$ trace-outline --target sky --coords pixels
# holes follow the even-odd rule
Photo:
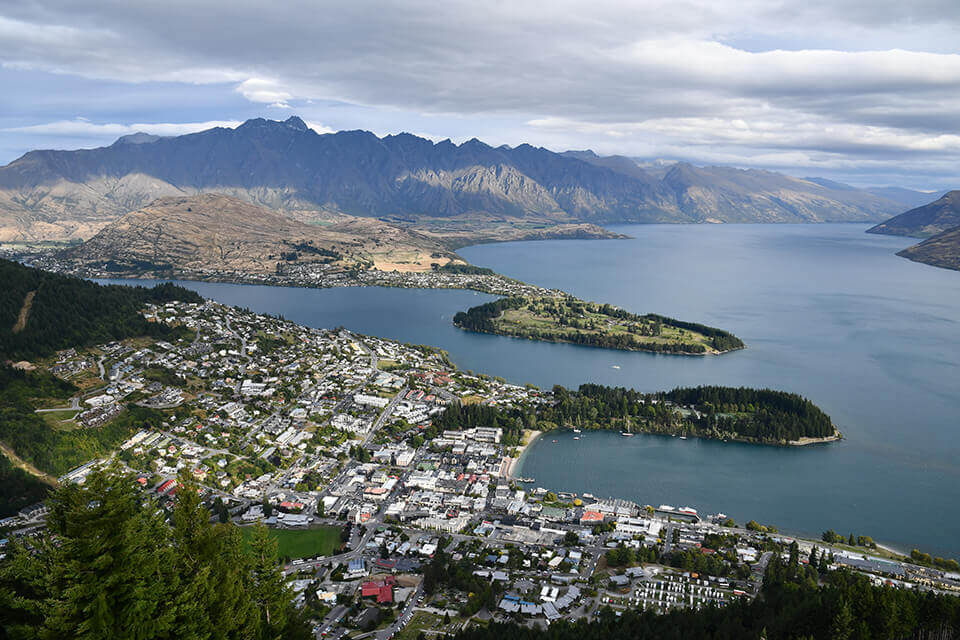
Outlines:
[[[101,147],[134,130],[169,136],[238,123],[255,116],[281,120],[297,114],[319,132],[362,128],[381,135],[405,131],[438,140],[460,142],[476,137],[492,145],[529,143],[554,150],[585,149],[646,159],[764,168],[801,176],[824,176],[860,186],[891,185],[927,190],[960,188],[960,8],[958,0],[742,0],[526,1],[514,0],[405,2],[276,0],[270,2],[182,0],[32,0],[0,4],[0,165],[32,149]]]

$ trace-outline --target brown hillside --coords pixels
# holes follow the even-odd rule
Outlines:
[[[345,267],[361,262],[404,267],[408,270],[429,270],[431,261],[443,264],[455,257],[433,240],[376,220],[354,221],[347,219],[323,226],[305,224],[268,209],[222,194],[202,194],[188,197],[164,197],[113,222],[67,255],[84,263],[114,262],[147,270],[161,269],[168,265],[180,270],[230,270],[251,273],[274,273],[278,262],[324,263]]]

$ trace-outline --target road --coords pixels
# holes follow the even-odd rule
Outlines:
[[[361,446],[366,447],[375,434],[383,425],[392,413],[396,406],[401,400],[408,390],[406,384],[390,401],[386,407],[382,410],[364,439]]]
[[[214,455],[227,455],[233,458],[238,457],[226,449],[220,449],[214,448],[200,444],[181,435],[179,435],[154,427],[153,431],[157,432],[168,438],[185,443],[189,446],[193,446],[207,452],[199,458],[205,459]]]
[[[71,400],[71,406],[58,408],[40,409],[35,410],[36,413],[61,412],[62,411],[79,411],[80,407],[79,403],[80,401],[79,397],[72,397]]]
[[[343,617],[348,610],[346,606],[340,605],[336,605],[327,615],[324,619],[315,629],[317,638],[322,637],[330,636],[332,631],[335,627],[336,623]]]
[[[662,537],[664,541],[664,549],[663,554],[667,555],[672,551],[674,523],[668,521],[665,525]]]
[[[373,371],[367,381],[369,382],[379,374],[379,361],[376,352],[368,347],[360,338],[353,334],[341,332],[341,337],[354,340],[363,351],[365,351],[371,360],[370,364]]]
[[[244,360],[244,362],[240,368],[236,386],[235,387],[235,395],[239,396],[242,384],[245,377],[246,369],[250,359],[247,349],[247,339],[232,329],[229,317],[225,317],[225,323],[226,329],[236,338],[240,340],[241,344],[240,352]]]
[[[759,574],[764,575],[766,571],[767,566],[773,555],[773,552],[767,551],[762,554],[758,562],[754,566],[753,570]]]

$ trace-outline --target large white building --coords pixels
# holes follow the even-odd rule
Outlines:
[[[353,397],[353,401],[357,404],[379,408],[385,408],[389,403],[389,399],[365,394],[355,394]]]

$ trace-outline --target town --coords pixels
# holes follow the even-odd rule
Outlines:
[[[294,287],[323,288],[362,286],[439,289],[462,289],[503,296],[558,297],[565,295],[562,291],[541,287],[503,276],[488,269],[462,265],[425,271],[388,271],[371,268],[346,269],[338,265],[312,263],[278,262],[275,272],[261,273],[223,269],[180,269],[163,271],[118,269],[111,265],[88,265],[60,257],[56,251],[39,247],[28,246],[16,249],[6,248],[0,249],[0,257],[17,260],[29,265],[49,271],[86,278],[145,278],[174,279]]]
[[[704,517],[691,508],[558,491],[517,475],[521,456],[535,434],[527,432],[518,440],[498,427],[438,427],[439,419],[451,405],[532,408],[553,403],[553,393],[457,369],[443,351],[339,330],[320,330],[208,301],[147,306],[146,320],[181,327],[180,338],[168,341],[139,338],[61,352],[40,365],[84,391],[67,406],[40,409],[82,429],[98,429],[134,406],[149,411],[154,421],[131,432],[112,455],[89,462],[59,477],[61,483],[80,483],[95,469],[114,466],[126,471],[167,510],[184,484],[198,487],[214,519],[247,528],[260,521],[275,532],[287,579],[313,620],[317,637],[411,637],[449,634],[494,620],[544,626],[560,619],[593,619],[603,608],[663,611],[723,604],[757,596],[771,557],[795,558],[811,577],[842,567],[867,575],[875,584],[960,593],[958,574],[895,559],[859,539],[804,540],[752,522],[740,525],[721,513]],[[28,536],[42,530],[47,509],[39,503],[0,523],[14,535]]]

